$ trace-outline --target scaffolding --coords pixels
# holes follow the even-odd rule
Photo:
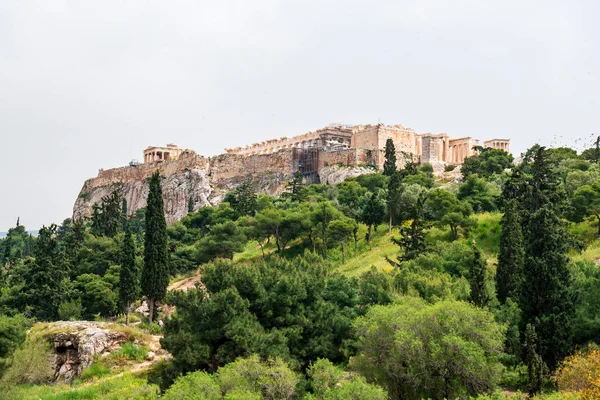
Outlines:
[[[315,183],[319,183],[318,171],[319,151],[318,147],[311,147],[307,148],[293,148],[293,169],[294,173],[299,172],[305,182],[310,184]]]

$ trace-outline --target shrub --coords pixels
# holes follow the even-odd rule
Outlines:
[[[16,350],[13,355],[11,364],[0,381],[0,385],[10,387],[19,384],[29,383],[30,384],[40,384],[49,382],[54,372],[51,366],[51,361],[50,344],[47,339],[37,335],[28,337],[22,347]]]
[[[166,391],[163,397],[163,400],[176,400],[188,398],[196,398],[206,400],[217,400],[221,399],[221,395],[220,388],[213,376],[205,372],[197,371],[186,375],[176,379],[172,386]]]
[[[590,399],[596,399],[600,398],[600,351],[595,349],[590,348],[585,352],[579,352],[565,359],[561,364],[556,374],[556,381],[561,391],[578,392],[581,398],[585,400]]]
[[[498,358],[503,348],[505,328],[495,322],[492,314],[467,303],[452,301],[442,301],[430,306],[420,299],[403,297],[398,303],[388,306],[374,306],[364,317],[360,317],[354,322],[359,353],[351,365],[368,378],[384,385],[389,392],[391,399],[452,398],[462,398],[488,392],[495,388],[500,376],[501,367]]]
[[[455,170],[456,169],[456,165],[452,164],[449,164],[445,166],[444,169],[445,172],[451,172]]]
[[[283,400],[292,398],[299,380],[298,375],[291,370],[281,359],[277,358],[262,362],[258,356],[256,355],[246,358],[240,358],[233,362],[219,369],[217,373],[218,379],[221,384],[221,391],[226,394],[238,391],[253,392],[251,393],[262,394],[264,398],[276,400],[278,399]]]
[[[26,331],[31,325],[31,321],[21,315],[18,315],[11,317],[4,315],[0,315],[0,376],[9,363],[9,358],[13,353],[26,339]]]

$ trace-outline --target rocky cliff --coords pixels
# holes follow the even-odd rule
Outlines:
[[[191,197],[194,210],[210,205],[216,205],[221,202],[226,193],[248,180],[252,181],[259,192],[276,195],[283,191],[286,183],[293,175],[293,155],[291,150],[283,150],[275,154],[244,156],[226,154],[210,158],[200,156],[189,150],[176,160],[167,162],[157,162],[99,171],[98,176],[87,180],[84,184],[74,205],[73,218],[77,219],[91,216],[92,206],[118,188],[127,202],[129,215],[133,215],[138,209],[145,207],[149,188],[147,180],[157,170],[163,178],[162,185],[167,223],[171,224],[187,214],[189,201]]]

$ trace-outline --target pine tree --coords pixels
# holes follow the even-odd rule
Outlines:
[[[60,250],[56,235],[57,226],[53,224],[48,227],[42,227],[39,231],[35,252],[35,260],[27,265],[23,274],[25,283],[23,293],[25,304],[31,306],[34,314],[39,320],[56,320],[58,316],[58,308],[60,303],[69,293],[67,274],[69,273],[65,267],[64,255]]]
[[[155,315],[154,310],[156,302],[165,298],[169,279],[166,222],[164,214],[164,205],[162,195],[162,190],[160,184],[160,176],[157,171],[151,178],[145,220],[146,229],[145,236],[144,259],[144,266],[141,281],[142,294],[148,298],[149,314],[150,319],[152,322]]]
[[[129,226],[127,226],[125,232],[122,248],[121,269],[120,273],[119,292],[120,300],[126,314],[126,326],[129,322],[129,314],[132,301],[133,302],[138,298],[139,292],[139,272],[136,264],[135,251],[135,245],[131,231]]]
[[[487,307],[491,300],[488,292],[486,283],[487,267],[485,259],[483,259],[480,251],[474,241],[472,246],[473,250],[473,259],[470,266],[470,278],[469,280],[471,292],[471,302],[476,306],[482,308]]]
[[[292,180],[286,184],[285,190],[282,194],[281,198],[287,198],[294,202],[303,202],[306,198],[306,188],[304,184],[302,175],[298,170],[294,175]]]
[[[395,146],[392,139],[388,138],[386,141],[385,150],[385,159],[383,169],[383,174],[387,176],[392,176],[397,169],[396,160],[396,153]]]
[[[525,332],[525,362],[528,368],[529,386],[529,396],[531,398],[540,393],[548,377],[548,368],[540,356],[537,352],[537,335],[534,326],[530,324],[527,324]]]
[[[505,203],[504,214],[501,221],[502,230],[500,240],[500,250],[496,275],[496,290],[498,299],[501,303],[505,303],[507,298],[511,298],[517,302],[519,299],[519,295],[523,277],[523,267],[524,259],[523,238],[521,224],[517,202],[516,200],[510,200]]]

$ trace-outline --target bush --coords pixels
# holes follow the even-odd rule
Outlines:
[[[456,165],[452,164],[449,164],[445,166],[444,169],[445,172],[451,172],[455,170],[456,169]]]
[[[281,359],[277,358],[262,362],[258,356],[256,355],[247,358],[240,358],[233,362],[219,369],[217,373],[218,379],[221,385],[221,389],[224,394],[241,390],[259,394],[268,399],[290,399],[294,395],[296,386],[299,381],[298,375],[291,370]]]
[[[10,362],[10,357],[13,353],[26,339],[26,331],[31,325],[31,321],[21,315],[18,315],[11,317],[4,315],[0,315],[0,377],[3,372]]]
[[[190,399],[217,400],[221,400],[221,391],[219,385],[215,380],[213,376],[205,372],[197,371],[186,375],[176,379],[174,383],[165,393],[162,400],[176,400],[190,398]]]
[[[43,337],[37,335],[35,336],[29,336],[25,341],[22,347],[16,350],[13,355],[11,364],[0,381],[2,387],[11,387],[15,385],[27,383],[32,384],[41,384],[49,382],[53,378],[54,372],[51,365],[51,347],[49,341]]]
[[[600,351],[595,349],[590,348],[585,352],[579,352],[565,359],[561,364],[556,374],[556,381],[561,391],[578,392],[582,400],[600,399]]]
[[[444,301],[429,305],[420,299],[403,297],[398,303],[388,306],[375,306],[363,317],[359,317],[354,323],[357,335],[358,356],[353,359],[352,366],[372,381],[380,382],[388,390],[391,399],[462,398],[488,392],[496,388],[502,367],[497,358],[503,349],[505,328],[495,322],[492,314],[467,303],[452,301]]]
[[[364,378],[360,376],[354,376],[349,380],[343,381],[344,373],[342,369],[335,366],[328,360],[324,359],[320,359],[307,370],[307,374],[312,380],[313,393],[305,396],[305,400],[321,399],[326,400],[383,400],[387,399],[387,393],[379,387],[374,385],[368,384]]]

